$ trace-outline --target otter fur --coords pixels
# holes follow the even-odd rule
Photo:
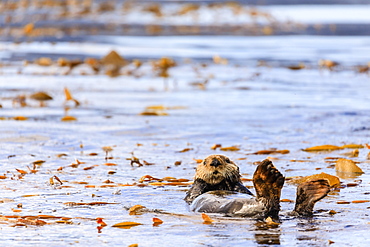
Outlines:
[[[197,168],[194,182],[184,199],[189,204],[192,211],[208,213],[219,213],[231,216],[251,217],[257,216],[265,219],[269,217],[275,221],[279,221],[280,201],[281,191],[285,181],[285,177],[277,169],[270,160],[265,160],[259,163],[253,176],[253,182],[256,193],[256,197],[241,183],[239,169],[237,165],[224,155],[209,155]],[[297,189],[297,195],[295,209],[289,215],[300,216],[308,216],[312,215],[315,203],[326,196],[330,190],[329,182],[324,179],[319,179],[306,182],[299,185]]]
[[[239,167],[232,161],[227,157],[223,155],[210,155],[205,159],[197,166],[196,171],[195,177],[193,185],[189,191],[184,199],[188,204],[191,204],[195,198],[204,193],[211,191],[219,190],[232,191],[253,195],[242,183],[240,178]]]

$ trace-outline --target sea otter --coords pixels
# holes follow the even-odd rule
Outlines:
[[[240,175],[238,166],[226,156],[222,155],[209,155],[196,169],[195,181],[184,199],[189,204],[192,211],[208,213],[219,213],[231,216],[251,217],[254,216],[266,219],[268,217],[275,221],[279,221],[280,201],[281,190],[286,179],[268,159],[262,161],[257,167],[253,177],[253,182],[256,193],[255,197],[241,182]],[[289,214],[299,216],[308,216],[312,215],[315,203],[326,196],[330,190],[329,182],[323,178],[317,180],[313,180],[300,184],[297,189],[297,193],[295,209]]]

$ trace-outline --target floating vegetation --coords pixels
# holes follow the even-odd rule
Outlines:
[[[314,243],[322,247],[335,241],[338,245],[365,245],[369,221],[366,213],[369,208],[368,176],[370,155],[368,114],[367,110],[368,96],[369,62],[366,57],[368,39],[363,34],[355,37],[329,35],[342,32],[344,25],[307,24],[285,19],[275,12],[276,8],[252,6],[239,2],[191,2],[95,1],[91,0],[75,1],[43,0],[39,1],[0,1],[0,12],[3,24],[0,28],[0,69],[2,89],[0,93],[0,162],[1,210],[0,221],[4,245],[76,245],[171,246],[229,245],[281,245],[288,238],[291,245],[305,246]],[[264,159],[273,160],[287,179],[281,203],[282,222],[278,225],[269,218],[262,220],[190,212],[183,201],[186,191],[192,186],[194,170],[208,154],[227,154],[240,168],[242,183],[253,191],[253,174],[256,164]],[[284,214],[294,206],[297,184],[312,179],[327,179],[332,187],[329,196],[320,202],[322,210],[314,212],[313,219],[294,218]],[[324,34],[314,38],[295,34]],[[365,26],[360,26],[363,33],[368,32]]]

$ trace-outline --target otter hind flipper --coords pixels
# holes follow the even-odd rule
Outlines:
[[[285,182],[285,178],[274,166],[271,161],[266,159],[259,164],[253,176],[253,182],[256,192],[258,198],[269,198],[273,196],[280,198],[281,190]]]
[[[301,184],[297,187],[297,195],[296,199],[295,208],[292,214],[295,215],[306,216],[310,216],[313,214],[313,210],[315,203],[323,198],[328,194],[330,190],[330,186],[328,180],[324,179],[320,179],[316,180],[312,180]]]
[[[270,160],[265,159],[258,166],[253,176],[253,182],[257,195],[257,199],[261,201],[265,206],[266,210],[265,217],[272,217],[273,220],[278,220],[278,216],[280,209],[280,199],[281,191],[285,181],[285,177],[280,173]]]

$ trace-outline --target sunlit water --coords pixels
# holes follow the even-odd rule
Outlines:
[[[1,244],[24,246],[106,245],[127,246],[136,242],[141,246],[245,246],[268,245],[329,246],[329,240],[335,242],[330,246],[367,246],[370,242],[367,236],[370,226],[368,217],[369,203],[337,204],[337,201],[370,200],[368,149],[360,149],[359,157],[350,159],[357,161],[366,174],[353,178],[341,179],[344,185],[361,179],[361,184],[332,192],[315,206],[317,211],[312,219],[291,218],[285,214],[294,208],[294,203],[282,203],[282,223],[275,227],[269,227],[252,219],[232,219],[213,215],[214,224],[204,224],[201,215],[189,212],[183,198],[188,187],[172,186],[154,186],[100,187],[107,180],[123,184],[136,184],[143,175],[150,175],[158,178],[169,177],[193,179],[196,163],[193,159],[201,159],[212,153],[222,153],[235,160],[245,178],[251,178],[256,166],[252,164],[269,156],[277,167],[286,177],[303,176],[324,172],[336,175],[335,169],[329,166],[326,157],[348,157],[349,149],[332,152],[306,153],[302,149],[317,145],[365,144],[369,142],[370,134],[369,90],[370,82],[368,74],[357,74],[351,66],[369,63],[370,38],[366,37],[174,37],[112,37],[96,36],[84,44],[60,43],[54,45],[29,43],[17,45],[2,43],[1,57],[5,60],[15,61],[41,54],[59,56],[75,53],[77,57],[92,56],[100,57],[113,49],[130,58],[150,59],[168,56],[176,58],[178,66],[171,69],[166,90],[163,78],[154,77],[148,62],[139,69],[143,77],[123,76],[112,78],[102,75],[80,75],[78,69],[68,76],[41,74],[58,68],[30,66],[24,67],[17,63],[1,69],[1,117],[26,116],[28,121],[5,120],[0,122],[0,172],[8,177],[0,181],[1,200],[9,199],[0,204],[0,215],[49,215],[71,217],[72,224],[58,224],[53,220],[44,220],[53,224],[41,226],[18,226],[3,220],[1,226]],[[31,106],[23,108],[12,106],[11,98],[21,94],[29,94],[41,90],[50,93],[55,99],[42,109],[37,102],[28,101]],[[80,107],[69,110],[68,114],[78,118],[74,123],[59,121],[65,115],[63,87],[69,88],[75,98],[82,103]],[[146,106],[161,105],[178,108],[167,110],[168,116],[139,116]],[[128,214],[127,208],[137,204],[171,213],[149,213],[133,216]],[[318,70],[317,63],[319,59],[331,59],[340,63],[343,69],[338,71]],[[36,160],[45,160],[36,174],[27,174],[19,180],[15,169],[28,170]],[[256,151],[271,148],[290,150],[290,154],[252,155]],[[295,186],[287,182],[282,193],[282,198],[295,199]],[[143,224],[129,229],[114,228],[110,225],[125,221],[135,221]],[[239,145],[240,151],[226,152],[210,149],[216,143],[225,147]],[[101,201],[117,204],[70,206],[66,202],[95,202]],[[133,156],[154,164],[139,167],[126,159]],[[216,54],[228,59],[228,65],[214,64],[211,57]],[[50,178],[55,175],[64,181],[63,187],[50,185]],[[283,67],[304,62],[308,68],[295,71]],[[102,217],[108,225],[99,232],[95,219]],[[102,146],[111,146],[114,150],[107,155],[114,158],[107,161]],[[209,78],[204,91],[189,83],[204,82]],[[160,218],[164,223],[156,227],[152,226],[152,217]],[[75,168],[69,167],[76,159],[84,163]],[[86,182],[97,187],[89,188],[74,182]],[[259,60],[265,60],[268,66],[257,66]],[[105,166],[106,162],[116,163],[118,166]],[[91,171],[82,169],[96,165]],[[178,152],[186,148],[192,149],[186,152]],[[336,211],[334,215],[329,214],[330,209]],[[182,161],[181,165],[173,165],[177,161]],[[61,152],[68,156],[57,157]],[[293,162],[300,159],[307,162]],[[16,208],[20,202],[23,208]],[[11,210],[21,209],[20,213]]]

